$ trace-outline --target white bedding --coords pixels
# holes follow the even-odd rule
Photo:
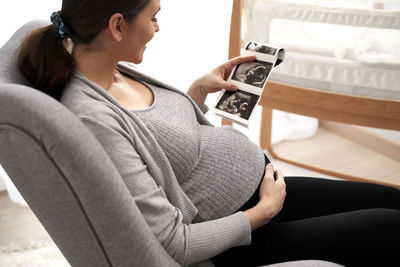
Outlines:
[[[383,98],[400,100],[400,74],[398,66],[365,64],[351,60],[341,59],[290,52],[286,53],[285,63],[278,66],[275,72],[271,73],[271,80],[279,81],[306,87],[335,92],[362,96]]]
[[[400,99],[400,11],[358,9],[350,8],[338,8],[314,5],[305,5],[281,2],[273,0],[261,0],[251,3],[245,0],[245,30],[244,41],[251,40],[275,45],[286,49],[286,57],[284,63],[277,67],[271,75],[272,80],[318,89],[363,96],[394,99]]]

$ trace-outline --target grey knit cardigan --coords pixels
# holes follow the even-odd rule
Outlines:
[[[135,114],[124,107],[103,89],[77,71],[75,71],[62,96],[61,102],[79,117],[89,128],[103,146],[118,169],[132,195],[132,200],[136,203],[149,225],[164,247],[178,263],[185,266],[197,263],[211,264],[206,260],[232,247],[251,244],[251,228],[246,215],[242,212],[238,212],[226,217],[215,220],[199,223],[191,223],[197,213],[197,209],[181,188],[175,176],[167,157],[153,135],[143,123]],[[199,124],[211,125],[203,112],[207,110],[204,105],[199,105],[183,92],[135,70],[135,65],[121,61],[117,66],[120,71],[135,78],[179,93],[188,98],[193,105]]]

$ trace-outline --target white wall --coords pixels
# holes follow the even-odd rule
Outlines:
[[[158,16],[159,20],[160,30],[148,46],[145,53],[144,60],[140,67],[147,73],[184,91],[189,87],[193,80],[225,61],[228,59],[228,47],[230,20],[232,0],[219,0],[221,1],[207,0],[200,1],[194,0],[170,0],[166,1],[161,1],[161,10]],[[216,123],[220,123],[220,119],[215,117],[211,112],[207,116]],[[212,105],[217,93],[207,99],[207,104]]]
[[[26,22],[33,19],[49,19],[52,12],[60,9],[62,0],[37,0],[33,1],[25,0],[16,0],[8,1],[2,0],[0,3],[0,46],[2,46],[11,36],[16,30]]]

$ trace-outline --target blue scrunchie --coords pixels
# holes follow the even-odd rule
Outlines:
[[[53,12],[50,18],[52,24],[52,28],[56,35],[57,35],[63,40],[68,38],[71,37],[71,28],[63,22],[63,21],[61,17],[60,12]]]

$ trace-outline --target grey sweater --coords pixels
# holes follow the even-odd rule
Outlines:
[[[178,93],[158,86],[144,83],[153,92],[154,98],[153,104],[147,108],[133,111],[145,124],[152,133],[164,151],[181,187],[198,209],[198,213],[194,220],[196,222],[210,220],[224,217],[233,213],[243,206],[255,191],[261,180],[265,165],[264,154],[262,149],[239,131],[229,126],[215,127],[198,123],[192,103],[185,97]]]
[[[102,145],[119,171],[132,195],[132,199],[137,205],[152,230],[163,246],[180,265],[189,265],[204,261],[218,254],[231,247],[250,244],[251,240],[251,230],[249,222],[246,216],[242,211],[222,218],[194,224],[193,220],[199,211],[180,186],[169,161],[163,150],[153,135],[140,119],[132,112],[126,109],[104,90],[77,71],[75,71],[71,80],[63,92],[61,102],[79,117],[91,130]],[[132,65],[128,63],[121,63],[117,66],[121,71],[138,79],[149,83],[158,85],[183,95],[192,103],[197,119],[200,124],[212,126],[194,101],[182,92],[134,70]]]

